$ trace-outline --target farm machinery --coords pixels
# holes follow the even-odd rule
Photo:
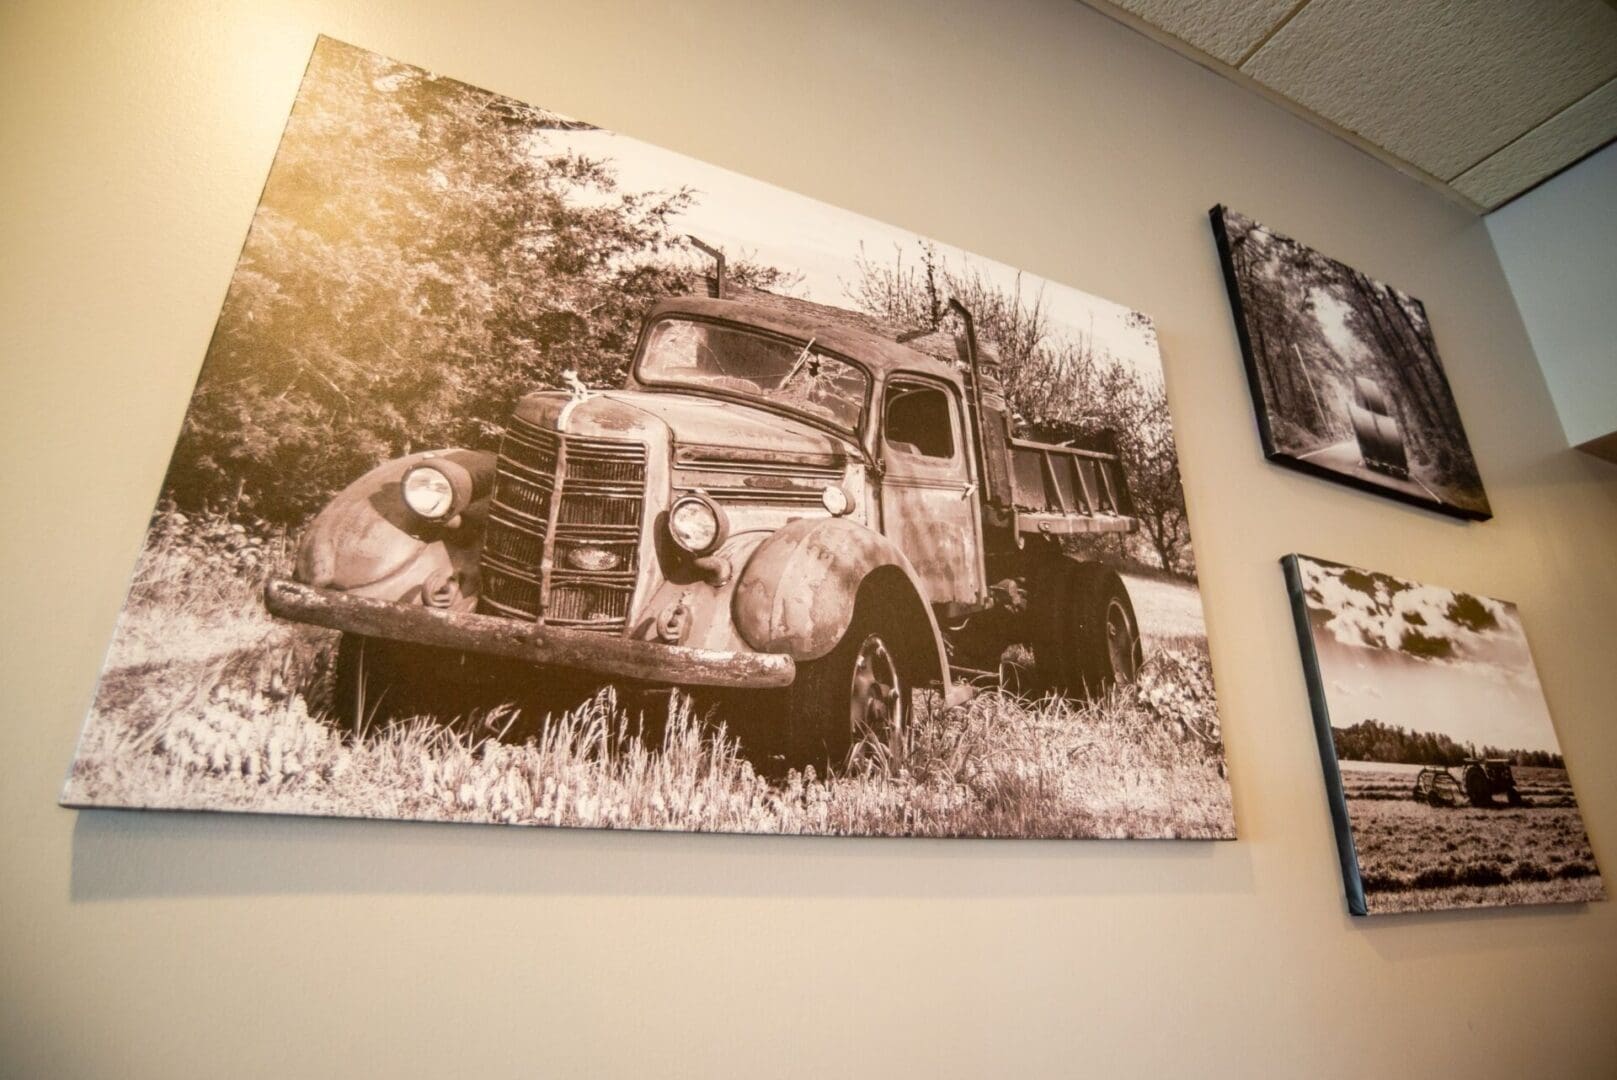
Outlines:
[[[1469,759],[1455,767],[1424,767],[1416,778],[1413,790],[1414,801],[1430,804],[1435,807],[1453,807],[1465,802],[1474,807],[1497,807],[1496,797],[1503,796],[1507,804],[1514,807],[1523,805],[1524,800],[1517,788],[1512,768],[1507,760],[1499,758]]]

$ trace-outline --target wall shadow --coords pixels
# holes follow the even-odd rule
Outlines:
[[[1473,956],[1489,952],[1515,954],[1544,940],[1546,918],[1567,919],[1588,915],[1588,902],[1554,903],[1388,914],[1360,917],[1343,917],[1384,963],[1417,962],[1438,958]]]
[[[987,897],[1083,895],[1250,894],[1255,890],[1248,846],[1229,842],[1146,840],[999,840],[754,836],[422,823],[193,812],[81,810],[73,831],[70,894],[75,903],[137,898],[322,894],[389,894],[626,895],[760,897]]]

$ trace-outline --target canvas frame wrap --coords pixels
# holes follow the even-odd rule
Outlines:
[[[1363,491],[1464,520],[1485,521],[1493,514],[1422,302],[1219,204],[1209,211],[1265,457],[1279,465]]]
[[[577,827],[819,835],[1233,838],[1234,825],[1204,620],[1155,328],[1141,313],[726,170],[323,37],[316,46],[220,314],[62,797],[67,806],[241,811]]]
[[[1281,559],[1294,617],[1349,910],[1355,916],[1606,899],[1606,894],[1515,605],[1472,594],[1419,584],[1377,572],[1294,554]]]

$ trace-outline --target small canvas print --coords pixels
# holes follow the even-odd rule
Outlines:
[[[1421,301],[1219,205],[1211,214],[1265,452],[1269,460],[1382,495],[1464,519],[1487,520],[1493,514]]]
[[[1234,825],[1197,575],[1156,331],[1139,312],[682,155],[323,37],[315,47],[207,350],[62,798],[68,806],[190,809],[628,829],[887,836],[1232,838]]]
[[[1509,603],[1298,555],[1284,560],[1338,839],[1350,910],[1357,915],[1599,900],[1606,896],[1516,608]]]

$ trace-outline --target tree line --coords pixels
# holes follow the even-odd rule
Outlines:
[[[378,462],[417,449],[446,445],[493,446],[516,397],[572,368],[594,384],[620,377],[645,307],[687,281],[671,219],[692,202],[690,191],[623,193],[609,163],[545,149],[543,135],[577,123],[323,38],[305,78],[233,279],[169,470],[165,493],[180,509],[207,509],[293,526],[320,508],[329,495]]]
[[[707,260],[692,253],[677,221],[698,196],[689,190],[625,192],[610,161],[556,150],[553,133],[588,125],[323,38],[308,69],[232,281],[165,482],[164,497],[179,510],[220,512],[242,521],[297,527],[345,485],[384,459],[435,446],[495,447],[514,401],[534,388],[559,386],[561,372],[572,368],[591,386],[620,383],[644,313],[658,298],[700,289]],[[1056,336],[1040,303],[995,289],[974,273],[931,265],[921,279],[899,260],[886,283],[877,264],[861,260],[855,303],[897,326],[934,325],[950,294],[972,306],[984,335],[1003,357],[1011,402],[1024,416],[1118,430],[1142,518],[1163,567],[1184,570],[1189,566],[1187,533],[1170,422],[1160,386],[1146,387],[1087,340]],[[780,291],[795,284],[792,272],[731,256],[727,277],[732,283]]]
[[[1115,450],[1123,459],[1143,535],[1160,570],[1193,576],[1195,571],[1171,417],[1164,386],[1116,359],[1091,333],[1055,326],[1038,289],[1025,296],[1019,281],[1009,290],[988,281],[975,268],[950,266],[931,244],[920,240],[912,257],[899,248],[890,262],[875,260],[862,250],[846,295],[858,308],[890,324],[903,327],[938,327],[950,297],[960,300],[971,312],[979,334],[996,352],[1007,401],[1021,436]],[[1137,329],[1154,340],[1154,330],[1143,316],[1132,314]],[[1105,541],[1125,548],[1117,553],[1130,557],[1125,540]]]
[[[1473,742],[1460,743],[1441,733],[1411,731],[1399,725],[1390,725],[1372,718],[1345,728],[1332,727],[1332,735],[1337,758],[1345,760],[1442,766],[1452,766],[1480,758],[1502,758],[1516,766],[1564,768],[1562,754],[1548,751],[1499,748],[1491,745],[1478,746]]]

